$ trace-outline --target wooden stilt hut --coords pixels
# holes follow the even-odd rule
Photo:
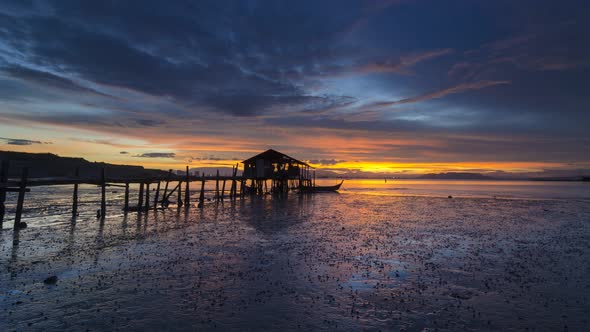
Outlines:
[[[241,162],[244,164],[243,180],[250,183],[249,189],[250,193],[263,194],[267,185],[267,181],[271,182],[270,191],[274,193],[285,193],[289,191],[289,182],[296,182],[299,188],[312,185],[312,175],[311,171],[312,167],[308,164],[272,149],[270,149]]]

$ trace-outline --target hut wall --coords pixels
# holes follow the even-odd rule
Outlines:
[[[290,166],[287,171],[288,173],[288,177],[291,179],[297,179],[299,178],[300,170],[299,166],[294,165],[290,165]]]
[[[259,178],[264,178],[265,176],[265,160],[263,159],[260,159],[256,160],[256,167],[255,165],[256,177]]]

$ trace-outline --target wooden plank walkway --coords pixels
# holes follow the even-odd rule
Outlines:
[[[119,177],[108,177],[103,167],[98,177],[79,177],[80,169],[76,168],[74,177],[28,178],[28,168],[22,168],[22,175],[20,179],[7,177],[9,162],[2,162],[0,170],[0,230],[4,221],[6,210],[5,206],[6,194],[10,192],[18,193],[16,212],[15,216],[14,229],[18,230],[26,227],[26,223],[21,222],[25,198],[25,193],[30,192],[30,187],[73,185],[72,202],[72,217],[74,221],[78,214],[79,190],[79,185],[95,185],[100,187],[100,208],[97,212],[97,218],[104,219],[107,214],[107,187],[116,187],[125,188],[124,203],[123,209],[126,213],[130,211],[136,211],[140,213],[152,209],[165,208],[169,206],[172,195],[176,193],[178,209],[183,206],[188,209],[191,203],[191,195],[190,182],[200,182],[200,193],[197,207],[203,208],[205,200],[205,191],[214,192],[214,198],[217,202],[225,200],[225,182],[230,181],[229,200],[244,196],[245,180],[241,176],[237,176],[238,164],[233,168],[231,176],[220,176],[218,170],[215,176],[199,176],[191,175],[187,166],[183,175],[173,174],[171,169],[166,176],[134,177],[123,178]],[[138,205],[134,207],[129,205],[130,184],[139,184]],[[157,184],[155,195],[152,206],[150,199],[150,184]],[[216,190],[205,190],[206,181],[216,181]],[[161,182],[165,183],[162,195],[160,195]],[[170,184],[178,182],[172,190],[169,189]],[[224,187],[219,191],[221,180]],[[241,183],[238,189],[237,182]],[[184,192],[184,199],[181,198]]]

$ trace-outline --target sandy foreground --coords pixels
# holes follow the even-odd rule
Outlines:
[[[509,200],[468,198],[394,197],[327,194],[307,197],[293,195],[286,199],[257,198],[198,209],[109,216],[103,223],[91,218],[84,218],[73,224],[68,220],[41,227],[30,227],[16,235],[8,228],[0,233],[0,330],[128,330],[405,330],[409,331],[460,330],[487,330],[590,331],[590,202],[582,200]],[[50,276],[57,276],[56,282],[43,283]]]

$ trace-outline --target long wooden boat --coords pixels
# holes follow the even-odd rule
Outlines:
[[[300,190],[303,192],[334,192],[340,189],[341,185],[343,184],[344,180],[342,180],[339,184],[332,186],[320,186],[306,187],[302,187]]]

